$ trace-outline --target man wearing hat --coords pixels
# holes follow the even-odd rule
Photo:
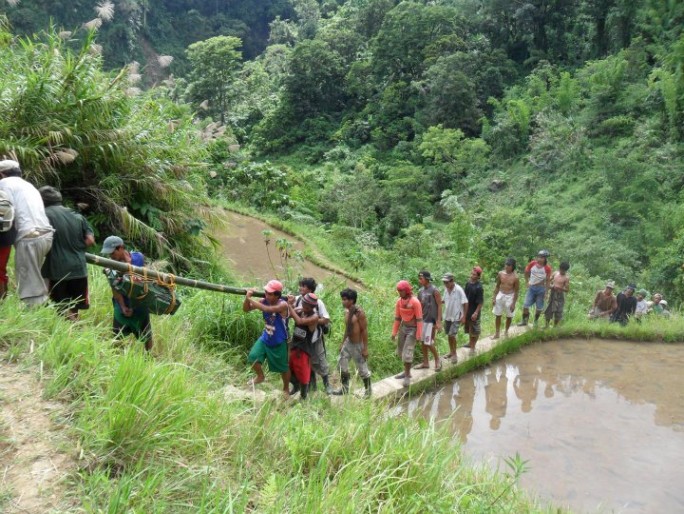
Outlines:
[[[153,346],[152,332],[149,309],[143,306],[132,307],[130,298],[112,288],[113,297],[112,299],[114,312],[113,321],[113,329],[115,337],[121,337],[131,334],[145,343],[145,350],[150,351]],[[124,242],[119,236],[109,236],[104,240],[101,254],[113,260],[137,266],[144,266],[144,256],[139,252],[127,252]]]
[[[466,317],[466,313],[468,309],[468,302],[464,291],[462,287],[455,283],[455,276],[451,273],[447,273],[442,276],[442,281],[445,287],[444,292],[442,296],[444,305],[443,309],[444,329],[448,339],[450,352],[444,358],[451,359],[453,363],[457,361],[457,336],[459,325],[465,325]]]
[[[85,256],[86,249],[95,243],[93,231],[83,216],[63,206],[61,193],[52,186],[44,186],[39,189],[45,207],[45,211],[51,225],[55,230],[51,249],[47,256],[42,269],[43,277],[49,281],[50,293],[51,300],[64,306],[64,312],[69,320],[78,320],[79,310],[89,309],[87,266]]]
[[[261,311],[265,322],[264,330],[259,338],[250,349],[248,359],[257,376],[250,381],[251,386],[264,382],[263,362],[267,361],[271,372],[280,373],[283,384],[283,393],[289,397],[290,372],[288,358],[288,341],[287,320],[289,310],[288,303],[282,298],[283,284],[277,280],[271,280],[264,286],[265,298],[259,301],[252,298],[255,289],[247,290],[243,304],[243,311],[248,312],[255,310]]]
[[[42,199],[37,189],[23,178],[19,163],[13,160],[1,160],[0,165],[0,188],[4,191],[14,207],[14,225],[17,231],[15,242],[15,273],[18,285],[17,290],[19,298],[27,305],[38,305],[44,302],[48,297],[48,289],[41,273],[41,267],[51,247],[54,231],[45,213]]]
[[[416,341],[421,339],[423,327],[423,320],[422,307],[420,301],[413,295],[411,285],[407,280],[402,280],[397,283],[396,287],[399,297],[395,305],[395,317],[392,332],[392,338],[393,342],[399,335],[398,341],[397,352],[401,358],[404,366],[404,371],[393,378],[403,380],[403,387],[410,387],[411,371]]]
[[[611,316],[611,322],[617,322],[624,326],[628,323],[630,317],[635,313],[637,305],[637,300],[634,296],[636,288],[635,284],[630,284],[624,291],[618,294],[616,299],[617,303],[617,308]]]
[[[598,292],[596,296],[591,309],[588,315],[589,319],[609,319],[612,314],[614,313],[617,308],[617,300],[613,293],[615,286],[615,281],[609,280],[606,284],[604,290]]]
[[[524,271],[527,289],[523,305],[523,310],[522,319],[518,326],[527,326],[529,318],[529,310],[534,304],[535,308],[535,314],[534,323],[536,324],[543,311],[546,294],[550,286],[552,272],[552,268],[548,263],[548,258],[550,254],[547,250],[540,250],[535,259],[529,262]]]

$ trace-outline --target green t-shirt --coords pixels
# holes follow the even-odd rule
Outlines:
[[[64,279],[68,280],[87,277],[87,266],[85,256],[86,247],[85,240],[86,236],[94,233],[83,216],[61,205],[53,205],[44,209],[51,225],[55,229],[52,246],[43,266],[42,271],[43,277],[55,281]]]

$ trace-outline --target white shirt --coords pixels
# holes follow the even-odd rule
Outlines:
[[[463,306],[468,302],[463,288],[457,284],[455,284],[451,292],[445,288],[442,298],[444,304],[443,319],[446,321],[457,321],[461,319],[463,312]]]
[[[646,300],[642,300],[637,302],[636,310],[635,311],[635,315],[638,317],[646,314],[648,309],[648,306]]]
[[[4,178],[0,180],[0,189],[6,192],[13,204],[15,214],[14,225],[17,230],[17,241],[36,230],[45,231],[51,231],[53,230],[46,215],[42,198],[40,194],[36,188],[28,182],[21,178],[12,176]]]

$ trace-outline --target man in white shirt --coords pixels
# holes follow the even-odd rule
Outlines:
[[[14,225],[18,231],[15,241],[15,275],[18,283],[17,292],[20,299],[27,305],[39,305],[48,299],[48,289],[41,274],[41,268],[47,255],[51,248],[54,231],[46,215],[41,195],[33,185],[23,179],[19,163],[13,160],[1,160],[0,165],[0,187],[9,197],[15,209]]]
[[[442,314],[444,322],[444,329],[448,338],[450,353],[443,358],[450,358],[453,362],[457,362],[457,355],[456,351],[457,345],[457,333],[460,324],[464,324],[468,305],[467,299],[464,290],[455,282],[453,273],[446,273],[442,278],[445,288],[442,298],[444,306]]]

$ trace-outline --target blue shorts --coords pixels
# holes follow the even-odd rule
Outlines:
[[[523,306],[524,308],[528,308],[535,304],[537,310],[542,310],[544,306],[544,299],[546,290],[545,285],[535,285],[529,286],[528,290],[527,290]]]

